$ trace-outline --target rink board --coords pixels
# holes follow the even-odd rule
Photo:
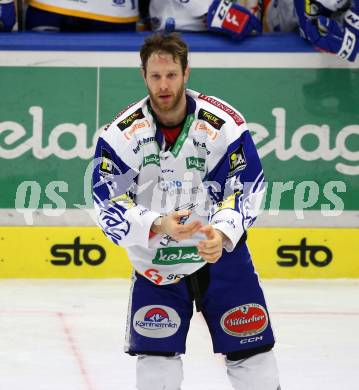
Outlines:
[[[0,230],[0,278],[128,278],[131,273],[131,266],[125,250],[111,243],[97,227],[16,227],[2,226]],[[248,243],[258,274],[264,278],[359,278],[359,242],[358,237],[359,229],[315,228],[311,229],[287,228],[254,228],[249,231]]]

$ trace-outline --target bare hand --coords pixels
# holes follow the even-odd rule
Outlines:
[[[201,229],[203,225],[202,225],[201,221],[196,220],[188,223],[182,224],[180,222],[181,218],[188,217],[192,214],[190,210],[179,210],[159,218],[152,224],[151,229],[154,233],[161,234],[166,234],[172,237],[174,240],[179,241],[185,240],[190,238]]]
[[[221,231],[217,230],[211,225],[207,225],[200,229],[200,232],[204,233],[207,239],[201,240],[198,244],[198,254],[206,261],[210,263],[214,263],[218,261],[222,255],[223,247],[223,241],[227,238]]]

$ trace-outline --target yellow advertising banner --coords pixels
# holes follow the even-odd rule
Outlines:
[[[2,226],[0,230],[0,278],[128,278],[131,273],[131,266],[126,251],[106,238],[98,227],[22,227]],[[262,278],[359,278],[359,229],[337,228],[251,228],[248,235],[248,244],[257,271]]]
[[[249,230],[248,239],[248,245],[258,273],[262,278],[302,278],[306,279],[323,278],[359,278],[359,229],[349,228],[254,228]]]
[[[0,228],[0,278],[109,278],[128,277],[131,272],[131,267],[125,250],[112,243],[102,232],[99,227],[4,227]]]

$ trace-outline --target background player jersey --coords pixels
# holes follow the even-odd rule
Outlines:
[[[263,15],[262,19],[263,27],[263,32],[290,32],[296,29],[298,25],[298,19],[296,14],[293,0],[264,0],[263,5]]]
[[[33,7],[46,11],[58,13],[64,15],[65,15],[115,23],[129,23],[138,21],[139,19],[138,0],[88,0],[84,1],[62,0],[28,0],[28,4]]]
[[[178,242],[166,235],[158,235],[149,239],[149,233],[152,223],[161,215],[183,209],[191,209],[193,214],[187,220],[200,219],[204,225],[210,223],[229,238],[224,249],[233,251],[246,229],[252,224],[258,213],[262,198],[264,177],[259,158],[246,124],[242,116],[225,102],[187,89],[187,117],[179,135],[170,149],[166,151],[162,132],[157,127],[148,104],[148,97],[133,105],[118,116],[100,136],[96,147],[93,180],[93,192],[99,225],[107,236],[116,244],[126,248],[133,266],[137,271],[156,283],[165,284],[173,282],[171,275],[185,276],[194,272],[206,263],[198,254],[196,246],[204,236],[199,232],[190,239]],[[184,218],[181,223],[188,222]]]
[[[151,0],[149,10],[152,28],[155,30],[164,30],[168,18],[173,18],[174,22],[173,29],[179,30],[196,31],[205,31],[207,28],[204,22],[207,12],[212,0],[203,0],[199,1],[193,0],[184,1],[178,0]]]

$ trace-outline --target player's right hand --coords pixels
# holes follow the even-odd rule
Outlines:
[[[197,220],[184,224],[180,222],[188,218],[191,214],[191,210],[179,210],[166,215],[159,218],[153,223],[151,227],[151,231],[157,234],[166,234],[172,237],[174,240],[179,241],[185,240],[190,238],[196,233],[203,227],[202,222]]]

